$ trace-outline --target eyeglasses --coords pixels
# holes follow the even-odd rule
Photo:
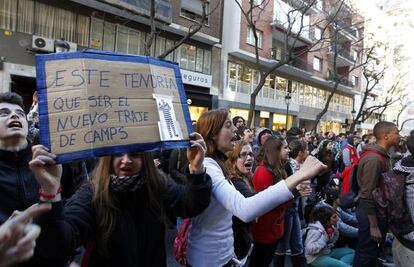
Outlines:
[[[240,159],[245,160],[246,160],[249,155],[252,159],[254,156],[253,152],[244,152],[240,154],[239,157]]]

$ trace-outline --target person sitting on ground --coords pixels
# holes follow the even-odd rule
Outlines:
[[[355,214],[348,210],[345,210],[340,207],[340,203],[339,199],[340,189],[336,182],[340,182],[335,178],[330,181],[328,185],[323,188],[323,194],[325,198],[325,202],[333,207],[336,211],[338,215],[338,219],[337,228],[339,231],[339,238],[334,247],[342,247],[347,246],[355,250],[358,239],[358,222],[356,218]]]
[[[55,164],[55,155],[49,152],[43,145],[33,146],[33,159],[30,163],[30,167],[40,184],[43,195],[40,201],[53,203],[51,212],[39,217],[38,222],[43,232],[38,241],[38,252],[46,258],[68,260],[74,249],[86,243],[86,250],[82,266],[135,266],[166,267],[165,236],[166,224],[175,222],[177,216],[184,217],[192,217],[200,213],[208,206],[211,192],[211,179],[205,172],[203,161],[206,148],[203,138],[195,132],[190,137],[191,148],[187,148],[188,165],[186,185],[179,185],[155,168],[152,153],[146,152],[135,152],[116,154],[100,158],[89,182],[80,188],[65,205],[61,200],[60,189],[61,166]]]
[[[305,244],[305,255],[308,263],[313,267],[350,267],[353,261],[354,255],[354,250],[346,247],[340,248],[333,248],[335,243],[338,239],[339,233],[335,226],[338,221],[338,216],[335,210],[331,206],[324,204],[315,206],[311,214],[311,222],[306,230],[305,237],[306,235]]]

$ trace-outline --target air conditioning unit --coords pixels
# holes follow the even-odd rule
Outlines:
[[[32,38],[32,48],[35,50],[43,51],[48,52],[54,52],[54,40],[52,39],[46,38],[39,36],[33,35]]]
[[[77,43],[67,42],[68,43],[70,48],[68,52],[78,51],[77,50]]]

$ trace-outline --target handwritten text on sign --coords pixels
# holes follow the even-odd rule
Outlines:
[[[175,140],[188,139],[188,132],[179,96],[177,82],[174,69],[152,64],[84,58],[53,60],[45,62],[45,76],[47,91],[47,113],[40,116],[48,116],[49,120],[50,146],[53,153],[60,154],[89,149],[122,145],[157,142],[168,140]],[[161,127],[160,121],[169,127]]]

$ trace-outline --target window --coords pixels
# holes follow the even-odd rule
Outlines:
[[[13,0],[0,0],[0,28],[15,31],[16,27],[17,4],[17,1]]]
[[[115,42],[116,28],[115,24],[107,22],[104,22],[104,31],[103,46],[103,50],[114,51],[115,49]]]
[[[317,57],[314,57],[313,62],[313,69],[317,71],[322,71],[322,59]]]
[[[316,40],[320,40],[322,37],[322,29],[316,26],[314,29],[314,37]]]
[[[102,49],[103,37],[103,21],[95,18],[92,18],[91,20],[91,24],[90,43],[90,47],[94,49]]]
[[[276,46],[272,48],[272,55],[271,55],[273,59],[280,60],[282,59],[283,49],[280,47]]]
[[[352,75],[352,83],[354,87],[358,86],[359,80],[358,76]]]
[[[132,29],[124,26],[119,25],[117,26],[116,45],[116,50],[118,51],[127,53],[132,54],[137,54],[139,53],[140,41],[140,34],[139,32]],[[152,48],[152,56],[153,54],[155,45],[153,45]]]
[[[203,64],[204,50],[200,48],[197,48],[196,55],[196,62],[195,71],[198,72],[203,72]]]
[[[21,0],[17,2],[19,2],[18,9],[18,18],[17,27],[18,25],[17,31],[32,34],[34,29],[33,30],[34,23],[33,25],[34,17],[34,2],[31,0]],[[1,17],[0,20],[1,22]]]
[[[253,30],[252,28],[248,27],[247,36],[247,40],[245,41],[249,44],[254,46],[255,44],[255,40]],[[256,30],[256,32],[258,40],[258,47],[261,48],[262,48],[263,31]]]
[[[204,50],[204,60],[203,69],[203,73],[210,74],[211,70],[211,51],[209,50]]]
[[[201,21],[201,20],[203,13],[202,1],[200,0],[181,0],[181,16],[185,17],[189,19],[197,21]],[[205,13],[208,14],[209,12],[209,3],[206,4]],[[208,25],[209,18],[207,15],[206,18],[205,24]]]
[[[165,43],[166,51],[174,46],[174,41],[170,40],[167,39]],[[165,59],[168,60],[173,61],[174,59],[174,51],[170,53],[170,55],[169,53]]]
[[[193,71],[195,70],[196,52],[196,47],[191,45],[186,44],[182,44],[179,48],[179,55],[177,59],[181,68],[188,70]]]
[[[157,57],[164,53],[166,50],[165,51],[166,45],[166,39],[162,37],[157,36],[156,41],[155,56],[157,56]]]

